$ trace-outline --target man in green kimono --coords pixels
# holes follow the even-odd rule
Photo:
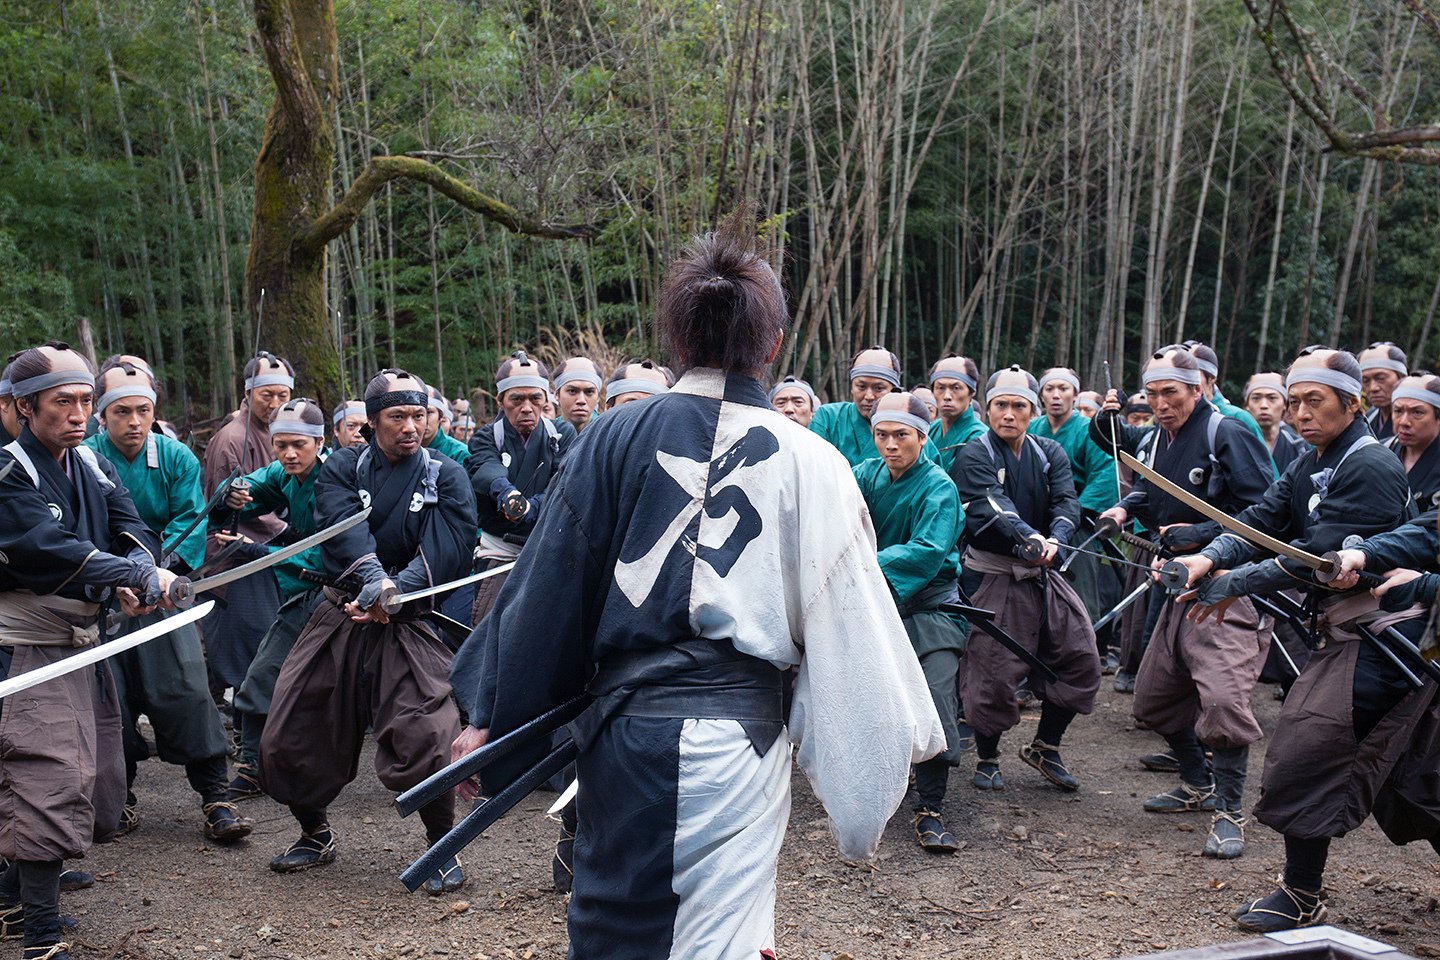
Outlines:
[[[429,398],[427,422],[422,442],[427,447],[450,458],[462,466],[471,454],[466,445],[448,434],[446,428],[453,419],[448,403],[435,386],[428,386],[427,390]]]
[[[322,410],[314,399],[300,398],[289,401],[277,411],[268,428],[276,460],[244,478],[248,486],[233,485],[220,509],[225,515],[237,511],[242,520],[271,515],[286,522],[285,530],[266,545],[248,543],[241,549],[253,559],[318,532],[314,516],[314,483],[324,456],[324,420]],[[235,777],[230,781],[227,797],[233,801],[262,794],[258,773],[259,747],[280,667],[323,595],[319,584],[301,579],[301,571],[325,572],[320,547],[314,547],[273,567],[282,602],[232,700],[241,746]]]
[[[152,725],[157,753],[164,762],[183,765],[190,785],[200,795],[206,838],[227,844],[249,835],[254,825],[226,801],[228,743],[210,694],[199,632],[191,625],[115,656],[110,660],[121,707],[128,794],[120,830],[127,833],[140,825],[133,788],[139,762],[149,758],[149,748],[138,728],[138,716],[145,714]],[[95,406],[104,429],[82,442],[111,463],[144,522],[170,551],[160,564],[185,574],[203,563],[206,530],[200,522],[178,543],[173,542],[200,516],[204,503],[200,463],[185,445],[153,431],[156,407],[155,384],[147,368],[118,355],[107,360],[100,374]],[[128,621],[118,633],[128,633],[161,619],[158,612]]]
[[[921,454],[929,429],[928,413],[922,401],[908,393],[892,393],[879,399],[872,415],[873,447],[880,454],[853,467],[876,531],[879,562],[924,673],[947,740],[947,751],[915,766],[914,828],[921,847],[932,852],[955,852],[960,846],[943,822],[942,811],[950,768],[959,762],[957,675],[967,636],[959,622],[939,610],[939,605],[956,593],[959,566],[958,541],[964,520],[956,489],[947,472]]]
[[[1082,532],[1094,529],[1095,518],[1119,500],[1119,489],[1114,457],[1090,438],[1089,419],[1075,409],[1080,383],[1077,373],[1071,368],[1053,368],[1044,372],[1039,380],[1043,414],[1032,419],[1027,433],[1055,440],[1063,448],[1071,463],[1073,479],[1082,513]],[[1118,567],[1083,554],[1074,558],[1067,571],[1093,622],[1111,609],[1120,600],[1122,583]],[[1113,630],[1108,625],[1097,637],[1103,670],[1111,674],[1119,667],[1118,654],[1113,651]]]
[[[825,438],[842,453],[853,467],[873,457],[874,449],[870,419],[881,397],[901,389],[901,367],[897,357],[883,347],[875,346],[857,353],[852,359],[849,380],[852,400],[823,404],[815,411],[809,425],[810,430]],[[927,437],[924,454],[934,461],[939,453]]]
[[[957,452],[963,444],[983,434],[987,428],[975,411],[974,404],[978,383],[978,368],[974,361],[968,358],[952,355],[936,361],[930,372],[931,389],[936,398],[938,418],[930,424],[929,437],[937,448],[939,466],[948,471],[953,463]]]

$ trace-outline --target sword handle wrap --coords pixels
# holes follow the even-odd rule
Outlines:
[[[382,589],[378,602],[387,614],[392,615],[399,611],[403,604],[398,601],[399,593],[397,588],[392,585]]]
[[[1328,585],[1340,574],[1341,568],[1338,551],[1330,551],[1322,555],[1321,559],[1326,562],[1326,566],[1314,569],[1314,578],[1321,583]],[[1369,589],[1379,586],[1385,582],[1383,576],[1365,571],[1357,571],[1359,579],[1357,585]]]

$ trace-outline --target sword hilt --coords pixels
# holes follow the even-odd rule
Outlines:
[[[1342,572],[1340,559],[1338,551],[1329,551],[1322,555],[1321,559],[1326,565],[1322,567],[1317,567],[1314,571],[1314,578],[1322,584],[1328,585],[1336,579]],[[1359,577],[1357,585],[1368,589],[1377,587],[1384,583],[1385,579],[1380,575],[1364,571],[1355,571]]]
[[[399,611],[403,604],[397,600],[400,594],[397,588],[393,585],[383,588],[377,602],[379,603],[387,615],[392,615]]]
[[[1101,515],[1096,521],[1097,534],[1100,539],[1108,540],[1113,539],[1121,533],[1121,529],[1119,523],[1112,517]]]
[[[1039,541],[1028,537],[1016,544],[1013,552],[1023,563],[1033,564],[1040,560],[1044,553],[1044,545]]]

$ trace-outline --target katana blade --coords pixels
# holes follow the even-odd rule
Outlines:
[[[372,508],[366,507],[359,512],[325,529],[263,557],[225,572],[196,581],[179,578],[171,586],[170,593],[171,601],[179,604],[188,602],[196,595],[239,580],[274,566],[325,542],[365,521],[370,514]]]
[[[941,612],[954,613],[968,617],[973,627],[981,629],[1024,663],[1041,674],[1049,683],[1059,683],[1059,678],[1052,668],[1027,649],[994,622],[995,612],[965,604],[941,603],[938,608]]]
[[[214,601],[208,601],[184,612],[108,642],[99,643],[80,653],[8,679],[0,683],[0,700],[50,680],[56,679],[167,634],[199,620],[208,614],[214,606]]]
[[[1202,499],[1185,490],[1123,450],[1119,450],[1119,455],[1122,462],[1159,489],[1217,523],[1253,545],[1294,560],[1309,568],[1326,573],[1332,572],[1335,568],[1332,558],[1316,556],[1249,526]]]
[[[401,604],[451,591],[511,570],[516,565],[514,560],[481,572],[442,584],[403,594],[390,598],[386,604],[388,611],[398,609]]]
[[[1146,578],[1128,595],[1097,621],[1093,625],[1092,629],[1097,632],[1124,613],[1131,605],[1149,590],[1155,581],[1150,578]]]
[[[162,550],[162,555],[156,566],[163,566],[165,562],[191,534],[201,522],[205,521],[211,513],[228,493],[231,484],[239,474],[237,467],[217,489],[206,502],[198,516],[194,518],[186,528],[169,542]]]
[[[1148,565],[1104,554],[1082,549],[1078,547],[1062,546],[1061,549],[1072,551],[1072,556],[1082,554],[1113,564],[1141,570],[1152,575],[1158,574],[1161,582],[1168,590],[1175,592],[1185,588],[1189,578],[1188,570],[1176,560],[1169,561],[1158,571]]]
[[[556,815],[562,812],[576,797],[578,793],[578,779],[573,779],[547,811],[547,815]]]

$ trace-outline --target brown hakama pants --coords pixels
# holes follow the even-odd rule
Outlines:
[[[1045,702],[1081,715],[1092,712],[1101,674],[1095,636],[1087,610],[1076,592],[1061,576],[1019,564],[1008,558],[972,549],[966,552],[964,564],[985,576],[972,598],[977,606],[997,612],[995,623],[1057,674],[1059,682],[1048,682],[981,628],[972,626],[961,690],[966,720],[979,736],[995,736],[1018,724],[1020,713],[1015,694],[1020,681],[1028,676],[1031,689]]]
[[[450,744],[460,731],[459,715],[447,676],[452,653],[424,621],[392,621],[385,625],[356,623],[331,599],[320,603],[285,660],[278,678],[260,749],[260,775],[267,794],[280,803],[319,809],[327,807],[356,775],[367,724],[372,727],[377,746],[376,773],[382,784],[394,791],[408,790],[449,763]]]

